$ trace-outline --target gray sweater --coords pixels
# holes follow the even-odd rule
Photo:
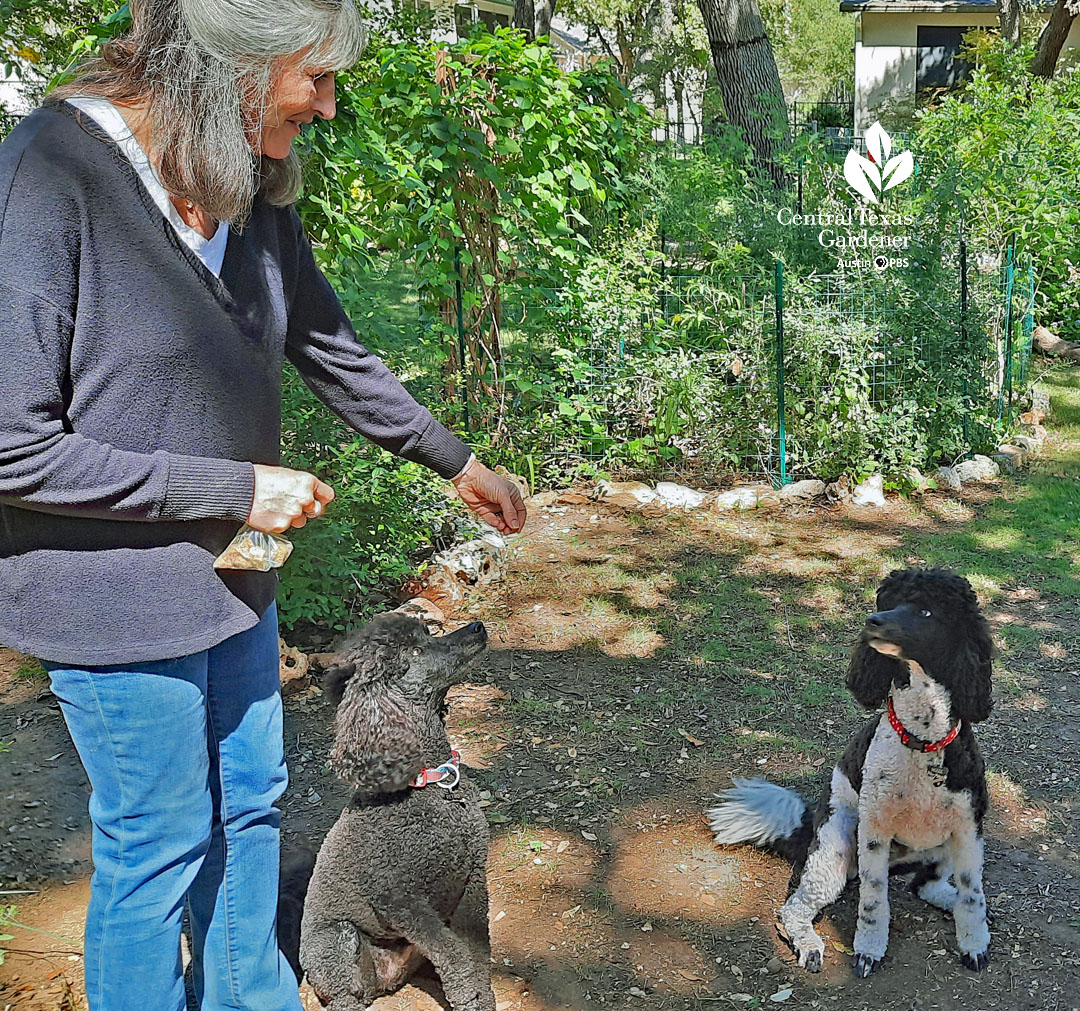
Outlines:
[[[250,511],[254,484],[253,463],[275,464],[279,461],[282,364],[287,356],[317,395],[358,432],[392,452],[451,477],[466,464],[470,450],[415,401],[378,359],[359,344],[338,300],[316,265],[295,211],[258,201],[244,230],[231,232],[219,280],[176,235],[116,146],[93,121],[62,104],[32,112],[0,145],[0,642],[50,661],[84,665],[108,665],[181,656],[205,649],[255,624],[275,597],[276,573],[218,573],[212,565]]]

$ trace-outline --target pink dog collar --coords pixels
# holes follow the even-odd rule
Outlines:
[[[459,768],[460,756],[458,751],[452,749],[450,760],[436,767],[422,769],[411,785],[415,788],[421,788],[433,784],[448,790],[457,786],[460,781],[460,772]]]

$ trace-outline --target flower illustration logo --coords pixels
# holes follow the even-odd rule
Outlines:
[[[844,176],[849,185],[869,203],[878,204],[886,191],[898,185],[911,177],[914,171],[914,161],[910,151],[905,151],[891,158],[892,140],[880,123],[876,122],[868,130],[866,135],[867,157],[862,157],[855,148],[848,152],[844,166]]]

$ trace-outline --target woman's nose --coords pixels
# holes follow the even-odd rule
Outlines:
[[[327,74],[315,80],[315,95],[311,105],[316,114],[327,121],[333,119],[336,113],[335,82],[334,74]]]

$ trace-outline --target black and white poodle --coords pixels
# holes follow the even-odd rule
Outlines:
[[[398,989],[426,958],[435,967],[453,1011],[495,1011],[491,985],[486,868],[489,834],[477,793],[450,748],[443,722],[447,689],[465,680],[465,667],[487,647],[487,632],[479,621],[447,635],[432,638],[419,620],[393,612],[380,616],[344,643],[338,655],[346,662],[331,673],[329,692],[339,699],[330,762],[336,773],[354,787],[354,795],[320,848],[304,902],[300,939],[300,962],[320,1001],[334,1011],[362,1011],[377,997]]]
[[[824,907],[835,901],[857,869],[859,881],[859,907],[853,966],[857,976],[867,977],[885,955],[889,929],[888,873],[916,872],[911,887],[922,899],[953,914],[961,960],[968,969],[980,970],[986,965],[989,934],[984,891],[982,821],[989,803],[984,764],[971,727],[991,713],[991,669],[995,648],[969,581],[944,569],[892,571],[877,590],[877,611],[868,616],[850,663],[846,684],[862,707],[873,710],[887,702],[886,713],[869,721],[850,742],[834,770],[819,809],[812,813],[798,794],[763,780],[737,780],[708,815],[719,844],[748,842],[777,852],[803,867],[799,885],[780,911],[780,919],[802,967],[820,972],[825,946],[812,924]]]

